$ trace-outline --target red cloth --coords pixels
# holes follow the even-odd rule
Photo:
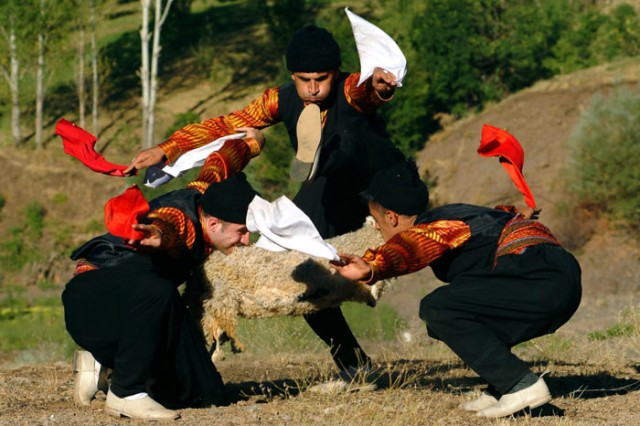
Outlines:
[[[134,184],[130,187],[126,189],[124,193],[109,200],[105,205],[105,223],[108,230],[111,234],[127,239],[140,240],[144,237],[144,234],[133,229],[132,225],[138,223],[138,219],[149,211],[149,205],[138,186]]]
[[[122,172],[128,166],[122,165],[116,165],[105,160],[102,155],[95,151],[94,147],[97,140],[95,136],[76,125],[64,119],[60,119],[56,124],[55,133],[61,137],[63,144],[64,152],[76,158],[89,168],[97,172],[114,176],[125,176]]]
[[[525,203],[534,210],[536,206],[534,198],[524,178],[522,172],[524,161],[524,150],[516,138],[506,131],[490,125],[484,124],[482,130],[482,135],[478,152],[479,155],[487,157],[499,156],[499,161],[508,173],[518,189],[523,194]]]

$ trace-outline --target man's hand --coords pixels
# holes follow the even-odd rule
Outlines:
[[[537,220],[541,211],[541,209],[535,209],[528,206],[519,211],[526,219]]]
[[[336,269],[339,274],[348,279],[356,281],[368,280],[371,276],[372,273],[370,265],[360,257],[353,255],[339,253],[340,259],[339,261],[330,261],[330,263],[334,269]]]
[[[251,138],[257,141],[262,149],[263,146],[264,148],[265,139],[264,134],[258,129],[250,127],[239,127],[234,130],[237,132],[242,132],[246,133],[245,139],[246,138]]]
[[[162,239],[162,233],[158,227],[152,225],[140,224],[131,225],[135,230],[144,234],[144,237],[140,240],[129,239],[128,243],[135,251],[148,252],[157,251],[161,247]]]
[[[372,77],[372,85],[380,97],[384,99],[388,99],[392,97],[394,93],[395,89],[397,85],[396,76],[392,73],[381,68],[375,68]]]
[[[127,168],[123,170],[123,175],[130,175],[134,169],[138,170],[158,163],[163,159],[165,155],[163,150],[158,146],[146,149],[137,154],[137,155],[132,162]]]

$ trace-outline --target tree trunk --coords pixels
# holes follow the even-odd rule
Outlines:
[[[45,43],[45,37],[41,29],[37,37],[38,52],[37,63],[36,90],[35,133],[35,143],[37,149],[42,149],[43,145],[42,137],[43,117],[44,84],[44,65]],[[44,7],[44,0],[41,0],[41,7]]]
[[[155,10],[151,65],[151,70],[149,70],[149,53],[148,46],[150,36],[147,31],[148,25],[148,14],[149,0],[141,0],[143,7],[143,28],[141,31],[141,40],[143,40],[142,63],[141,72],[143,95],[142,99],[143,117],[143,147],[148,148],[154,145],[155,117],[155,108],[157,96],[157,78],[161,48],[160,41],[161,28],[167,17],[173,0],[168,0],[163,11],[162,4],[162,0],[155,0]],[[147,11],[146,22],[144,14],[145,2]]]
[[[10,59],[10,79],[9,83],[12,101],[11,127],[15,145],[17,146],[21,144],[22,140],[20,121],[19,83],[19,62],[17,52],[17,43],[15,29],[12,25],[9,37]]]
[[[149,43],[150,35],[148,31],[150,0],[141,0],[142,14],[142,26],[140,31],[141,43],[141,63],[140,74],[142,90],[141,104],[142,110],[142,137],[141,142],[143,150],[144,149],[151,147],[151,141],[148,140],[149,108],[149,51],[148,47]]]
[[[78,106],[79,123],[80,127],[84,129],[86,125],[85,118],[86,113],[85,108],[85,100],[86,96],[85,91],[85,78],[84,74],[85,66],[85,29],[84,22],[80,23],[78,42],[78,63],[77,84]]]
[[[91,51],[92,73],[92,109],[93,133],[96,137],[99,136],[100,129],[99,122],[99,86],[98,63],[98,56],[99,54],[97,46],[96,23],[96,0],[90,0],[90,15],[91,37]]]

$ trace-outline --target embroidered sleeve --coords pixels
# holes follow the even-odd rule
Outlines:
[[[261,97],[253,101],[247,106],[241,110],[235,111],[228,115],[209,119],[202,122],[188,125],[176,131],[164,142],[159,145],[164,152],[169,162],[173,162],[180,154],[204,145],[221,137],[233,133],[238,127],[251,127],[261,129],[274,124],[279,121],[278,110],[278,88],[271,88],[264,91]]]
[[[229,140],[225,142],[221,149],[209,155],[195,180],[187,185],[187,189],[196,189],[203,193],[211,183],[221,181],[243,169],[254,155],[261,148],[253,138],[246,140]],[[247,141],[255,141],[254,146],[250,145]]]
[[[378,280],[403,275],[417,271],[427,266],[448,250],[456,248],[465,243],[470,237],[470,228],[463,221],[451,221],[444,220],[425,224],[418,224],[405,231],[398,234],[393,237],[383,245],[373,250],[368,250],[362,258],[370,264],[372,271],[371,283]]]
[[[159,229],[162,235],[161,249],[168,251],[178,250],[186,247],[192,249],[196,236],[196,231],[194,225],[187,215],[177,208],[171,207],[161,207],[149,213],[147,217],[152,221],[151,224]]]
[[[345,82],[344,89],[345,96],[349,104],[359,111],[365,114],[370,114],[376,111],[382,104],[391,99],[382,99],[373,88],[370,78],[366,80],[359,86],[356,86],[360,77],[360,73],[353,73],[348,76]]]

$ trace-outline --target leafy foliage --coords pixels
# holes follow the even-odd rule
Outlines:
[[[571,140],[572,156],[570,180],[570,188],[577,197],[580,202],[593,206],[616,219],[621,219],[636,227],[640,226],[640,169],[636,166],[640,161],[640,94],[636,91],[617,89],[609,97],[599,96],[595,97],[591,105],[583,114]]]

